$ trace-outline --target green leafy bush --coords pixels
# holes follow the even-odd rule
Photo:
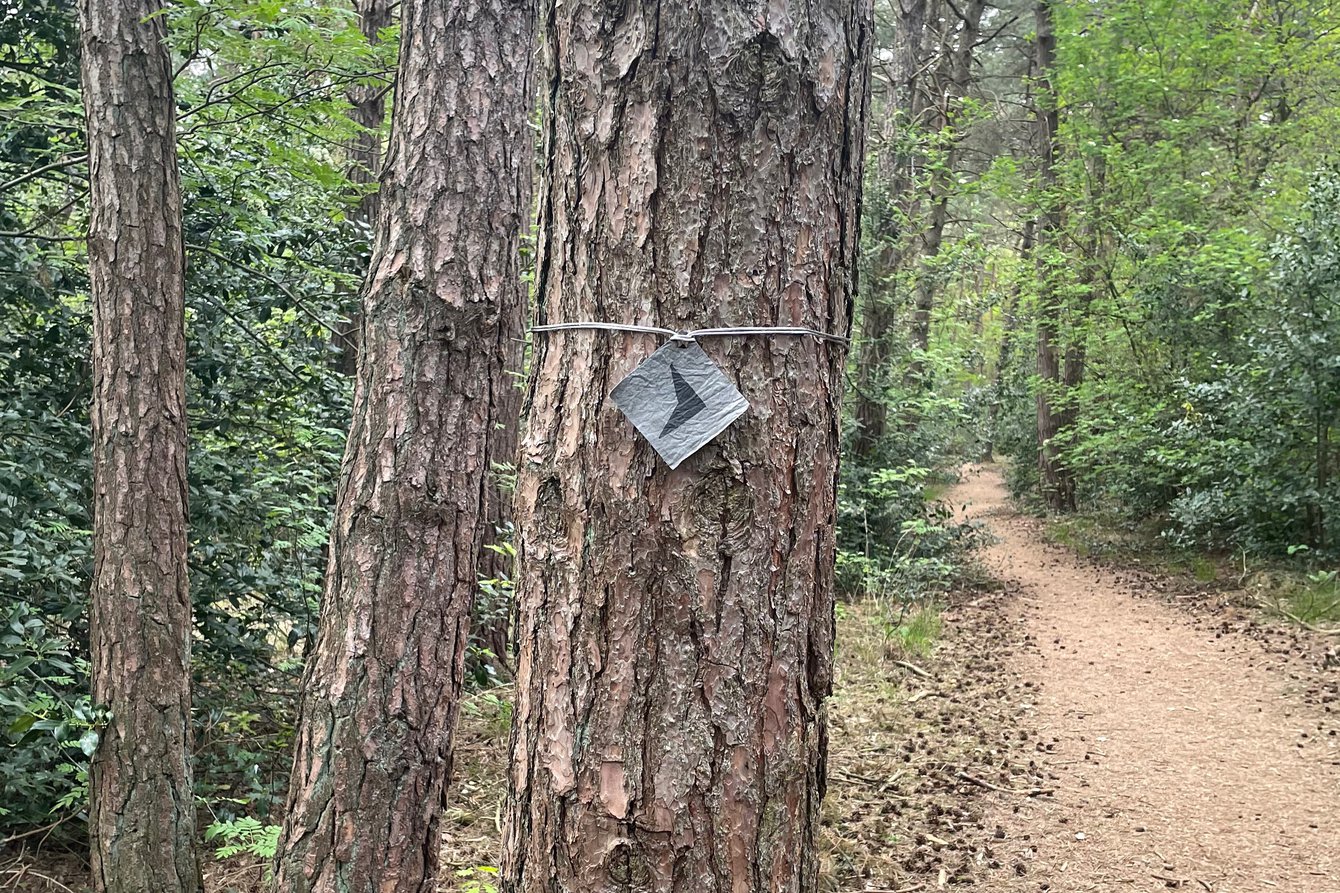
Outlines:
[[[1269,251],[1270,269],[1233,308],[1232,337],[1171,376],[1149,378],[1134,385],[1123,375],[1086,384],[1081,422],[1063,451],[1070,466],[1082,469],[1081,489],[1090,501],[1121,506],[1132,520],[1158,518],[1169,541],[1181,546],[1284,556],[1291,544],[1306,543],[1316,558],[1340,554],[1340,465],[1334,445],[1340,421],[1340,193],[1340,173],[1320,172],[1294,225]]]

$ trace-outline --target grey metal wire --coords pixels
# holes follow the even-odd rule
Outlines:
[[[659,335],[680,342],[692,342],[702,337],[761,336],[784,336],[801,337],[808,336],[843,344],[850,344],[849,338],[806,327],[726,327],[697,329],[680,332],[672,329],[651,326],[598,322],[574,322],[532,326],[528,331],[541,333],[565,330],[589,330],[638,333]]]
[[[548,324],[530,327],[529,332],[545,332],[565,330],[595,330],[655,334],[673,338],[681,334],[673,329],[626,324],[591,322],[578,322],[573,323]]]

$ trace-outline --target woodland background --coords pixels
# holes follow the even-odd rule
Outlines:
[[[891,603],[900,629],[951,583],[978,535],[935,498],[964,459],[1005,458],[1015,494],[1040,510],[1074,516],[1061,530],[1078,539],[1099,525],[1200,568],[1222,563],[1278,570],[1290,614],[1311,623],[1340,611],[1335,571],[1340,545],[1340,485],[1334,441],[1340,421],[1340,167],[1332,146],[1340,119],[1340,7],[1310,0],[1095,0],[989,4],[972,0],[880,0],[855,341],[850,354],[840,514],[839,586],[849,599],[875,594]],[[191,587],[195,608],[194,686],[197,795],[217,837],[263,848],[284,801],[298,680],[314,630],[330,513],[348,417],[355,298],[367,261],[375,160],[387,123],[398,32],[389,5],[184,0],[170,6],[188,266]],[[90,570],[89,311],[84,243],[87,191],[75,11],[65,0],[0,1],[0,736],[0,831],[7,836],[57,824],[56,837],[79,841],[97,720],[88,697],[87,602]],[[508,678],[509,529],[499,527],[497,575],[481,582],[469,684],[486,692]]]

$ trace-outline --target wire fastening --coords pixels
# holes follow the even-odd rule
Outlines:
[[[530,327],[529,331],[541,333],[566,330],[587,330],[636,333],[658,335],[677,342],[695,342],[698,338],[744,336],[782,336],[801,337],[808,336],[847,345],[851,342],[849,338],[806,327],[728,327],[710,328],[681,331],[660,327],[588,321],[580,322],[548,324]]]

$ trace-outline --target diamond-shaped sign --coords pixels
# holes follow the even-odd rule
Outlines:
[[[748,402],[724,373],[706,354],[696,342],[672,342],[659,349],[618,384],[611,393],[613,401],[672,469],[714,438],[748,409]]]

